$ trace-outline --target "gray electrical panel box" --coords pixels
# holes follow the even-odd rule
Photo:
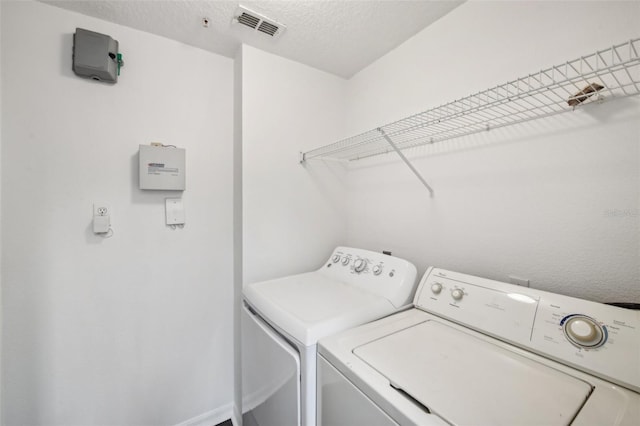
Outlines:
[[[73,70],[76,75],[100,81],[117,83],[119,61],[118,52],[118,41],[111,38],[110,36],[79,28],[77,28],[74,35],[73,58]]]

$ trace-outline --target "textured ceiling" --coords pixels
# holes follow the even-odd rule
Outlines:
[[[241,42],[346,78],[350,77],[459,5],[463,1],[387,0],[344,1],[326,0],[269,1],[180,0],[39,0],[45,3],[169,38],[219,54],[233,58]],[[287,29],[281,37],[272,38],[242,26],[232,24],[236,9],[239,3],[285,25]],[[204,28],[201,21],[206,16],[210,21],[209,28]]]

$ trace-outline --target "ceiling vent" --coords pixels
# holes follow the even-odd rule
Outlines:
[[[282,35],[286,28],[284,25],[264,16],[243,6],[239,6],[236,11],[236,13],[233,21],[235,24],[244,26],[273,38],[277,38]]]

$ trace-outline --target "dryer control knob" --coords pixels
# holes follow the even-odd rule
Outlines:
[[[441,293],[443,287],[442,284],[438,283],[434,283],[431,287],[431,291],[435,294],[440,294],[440,291]]]
[[[453,299],[458,301],[462,299],[464,295],[464,293],[462,289],[457,288],[451,291],[451,295]]]
[[[340,255],[336,254],[337,255],[334,255],[332,259],[333,263],[335,263],[339,262],[340,258]]]
[[[374,275],[380,275],[382,271],[382,266],[380,265],[375,265],[372,270]]]
[[[342,258],[342,264],[344,265],[348,265],[350,261],[350,258],[349,258],[345,256],[345,257]]]
[[[354,264],[354,268],[355,272],[359,273],[363,271],[366,268],[367,264],[366,260],[362,259],[357,259]]]

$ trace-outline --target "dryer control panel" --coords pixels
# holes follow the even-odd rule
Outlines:
[[[386,298],[397,308],[404,306],[411,303],[416,286],[417,272],[416,268],[412,263],[400,258],[385,254],[356,248],[342,247],[337,247],[319,272],[338,280]]]
[[[443,317],[489,335],[525,348],[634,390],[640,392],[640,312],[486,279],[430,267],[425,274],[419,285],[414,302],[417,308]]]

